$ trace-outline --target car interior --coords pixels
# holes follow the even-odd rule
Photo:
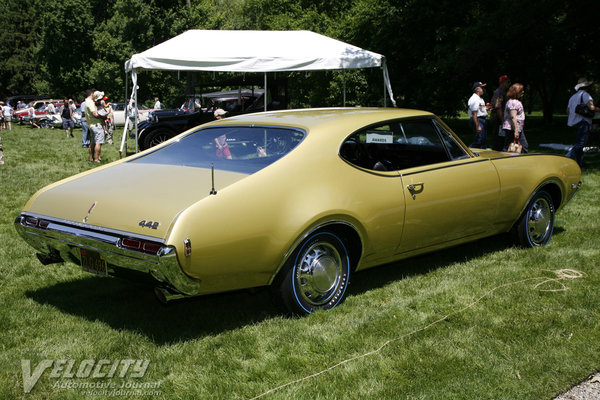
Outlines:
[[[392,171],[449,161],[453,158],[441,139],[437,129],[430,120],[407,120],[368,128],[355,133],[345,140],[340,149],[340,156],[352,164],[366,169],[378,171]]]

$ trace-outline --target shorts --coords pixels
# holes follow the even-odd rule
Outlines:
[[[11,122],[12,118],[11,116],[4,116],[4,121],[7,122]]]
[[[63,118],[62,123],[62,129],[73,129],[75,125],[73,120],[71,119],[69,119]]]
[[[104,144],[104,139],[105,133],[103,127],[99,124],[95,124],[93,125],[89,125],[88,135],[91,144]]]

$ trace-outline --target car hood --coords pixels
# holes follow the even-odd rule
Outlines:
[[[212,188],[211,169],[191,167],[149,164],[123,163],[73,179],[68,179],[43,189],[36,193],[27,204],[23,211],[91,225],[162,238],[166,236],[172,223],[179,213],[191,205],[209,196]],[[218,191],[244,178],[247,174],[216,170],[215,175],[215,189]]]

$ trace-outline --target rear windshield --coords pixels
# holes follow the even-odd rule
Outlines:
[[[291,128],[246,126],[228,126],[202,129],[187,135],[167,146],[139,158],[135,159],[129,162],[173,165],[208,168],[213,164],[215,169],[252,174],[271,164],[291,151],[302,141],[305,135],[303,131]]]

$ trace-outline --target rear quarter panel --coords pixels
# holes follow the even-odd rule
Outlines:
[[[306,234],[322,224],[332,221],[340,221],[352,225],[364,241],[363,257],[381,257],[387,253],[392,254],[401,235],[404,209],[401,179],[397,173],[375,175],[367,173],[349,165],[336,154],[342,139],[333,134],[330,142],[322,137],[317,140],[309,132],[301,146],[272,165],[198,202],[181,213],[167,240],[178,249],[178,256],[184,272],[200,281],[201,290],[206,293],[268,284],[291,251]],[[185,257],[180,250],[186,237],[192,241],[192,256]],[[382,182],[389,188],[386,192],[379,190]],[[215,170],[215,182],[219,179],[219,172]]]
[[[508,230],[519,217],[533,194],[542,186],[549,184],[555,184],[560,190],[560,204],[554,204],[557,210],[563,206],[575,194],[576,186],[579,182],[581,177],[581,171],[578,165],[572,159],[560,156],[537,154],[529,155],[514,155],[497,158],[492,161],[497,169],[501,186],[498,219],[498,224],[505,224]]]

